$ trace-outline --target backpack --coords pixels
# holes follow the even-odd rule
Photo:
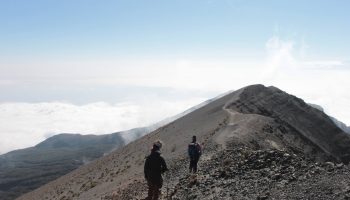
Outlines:
[[[200,156],[202,152],[201,153],[201,148],[200,144],[196,143],[190,143],[188,148],[188,152],[190,157],[200,157]]]

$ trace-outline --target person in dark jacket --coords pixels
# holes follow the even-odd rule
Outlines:
[[[153,144],[153,147],[150,155],[146,157],[146,159],[144,167],[144,173],[148,186],[148,197],[144,200],[158,200],[160,192],[161,186],[162,188],[163,182],[162,176],[161,174],[168,170],[164,158],[159,154],[161,154],[160,149],[162,146],[162,142],[158,141]]]
[[[194,136],[192,137],[192,141],[188,146],[188,153],[190,160],[189,172],[192,173],[190,172],[196,173],[197,171],[197,165],[202,152],[201,146],[200,145],[196,140],[196,136]]]

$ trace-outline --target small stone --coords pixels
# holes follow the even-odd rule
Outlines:
[[[257,200],[264,200],[268,199],[268,196],[266,195],[261,195],[263,196],[259,196],[258,195]]]
[[[325,165],[330,168],[334,168],[334,166],[335,166],[333,162],[326,162]]]
[[[343,168],[344,164],[343,163],[339,163],[337,164],[336,165],[337,170],[338,169]]]

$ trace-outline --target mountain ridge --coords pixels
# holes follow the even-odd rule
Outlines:
[[[197,196],[191,199],[210,199],[203,193],[198,193],[200,186],[193,188],[187,187],[187,166],[186,147],[193,134],[204,144],[204,152],[201,161],[209,166],[216,166],[207,170],[208,174],[199,174],[201,178],[209,188],[206,192],[210,191],[218,195],[228,195],[220,192],[231,186],[224,182],[218,184],[210,178],[216,176],[217,164],[221,167],[221,161],[214,160],[229,151],[237,151],[237,162],[245,163],[243,154],[252,155],[275,156],[265,160],[252,160],[254,165],[261,162],[269,162],[276,159],[275,164],[263,165],[270,171],[275,167],[279,170],[283,170],[285,166],[276,164],[279,159],[289,159],[289,155],[300,156],[300,160],[293,156],[297,166],[316,166],[315,163],[338,162],[348,162],[350,145],[349,135],[345,133],[332,122],[327,115],[307,105],[304,101],[277,88],[260,85],[252,85],[233,92],[211,102],[142,137],[115,151],[45,185],[33,191],[18,198],[28,200],[51,199],[143,199],[146,194],[146,184],[143,178],[143,169],[144,157],[149,153],[149,149],[154,141],[158,139],[162,140],[165,144],[162,150],[170,169],[167,181],[174,199],[184,199],[187,191],[193,191]],[[270,180],[265,184],[257,185],[257,189],[251,191],[255,199],[260,195],[260,189],[267,184],[272,192],[268,195],[276,198],[281,194],[291,195],[290,198],[295,198],[297,188],[291,183],[290,191],[278,186],[283,179],[274,179],[267,173],[262,171],[258,178]],[[299,183],[308,185],[312,179],[302,177],[317,175],[301,168],[295,168],[296,178],[290,179]],[[342,182],[337,182],[322,172],[319,178],[325,181],[334,181],[326,187],[338,187],[343,189]],[[247,187],[252,184],[246,177],[234,176],[238,178],[234,187]],[[228,166],[235,174],[247,167],[248,163],[237,168],[234,164]],[[345,167],[343,172],[334,170],[339,180],[343,180],[347,172]],[[320,182],[313,182],[314,192],[318,191]],[[245,189],[235,191],[236,195],[245,195]],[[333,194],[323,193],[323,198],[331,198]],[[305,198],[310,198],[313,193],[303,194]],[[229,177],[228,181],[234,180],[234,177]]]

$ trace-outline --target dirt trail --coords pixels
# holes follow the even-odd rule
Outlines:
[[[240,140],[244,140],[249,137],[255,131],[260,131],[264,125],[273,120],[272,118],[266,117],[261,115],[253,114],[244,114],[224,107],[223,110],[227,113],[228,117],[228,122],[226,126],[215,135],[214,141],[221,146],[222,149],[226,149],[227,147],[226,145],[227,141],[230,141],[235,138]]]
[[[239,113],[223,108],[227,113],[228,115],[228,121],[226,127],[225,127],[216,134],[217,135],[214,139],[214,140],[217,144],[221,145],[221,148],[226,149],[226,141],[230,138],[234,137],[235,133],[234,130],[236,129],[237,125],[235,122],[235,120],[237,124],[239,116],[236,116],[240,114]]]

